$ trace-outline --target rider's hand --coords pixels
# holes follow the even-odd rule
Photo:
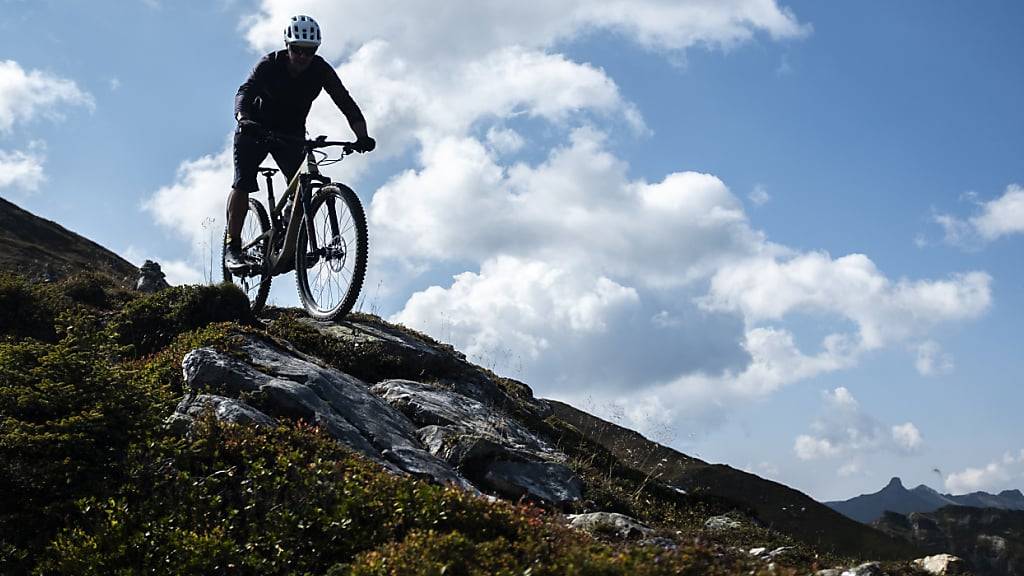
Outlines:
[[[369,152],[375,149],[376,143],[374,139],[368,135],[364,137],[359,137],[352,147],[354,151],[362,153]]]

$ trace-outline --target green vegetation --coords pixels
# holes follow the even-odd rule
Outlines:
[[[554,418],[528,424],[558,443],[587,484],[585,508],[619,511],[640,518],[680,544],[675,550],[595,539],[565,527],[561,515],[525,504],[495,503],[461,491],[390,474],[302,423],[268,429],[223,424],[207,416],[184,438],[173,435],[162,423],[185,392],[180,361],[189,350],[207,345],[232,354],[240,334],[264,332],[251,317],[243,295],[232,285],[179,287],[150,296],[127,292],[98,275],[80,275],[55,284],[31,284],[17,277],[0,275],[0,450],[0,574],[351,574],[355,575],[626,574],[768,574],[767,565],[735,550],[736,546],[793,545],[788,537],[754,525],[720,541],[702,531],[707,516],[736,510],[729,503],[680,494],[621,464],[605,448],[589,442],[570,426]],[[287,338],[300,348],[367,379],[406,377],[441,380],[461,375],[468,365],[453,358],[425,366],[400,357],[344,347],[284,313],[271,324],[270,334]],[[778,575],[816,567],[813,551],[800,546]],[[517,399],[529,390],[510,380],[502,385]]]

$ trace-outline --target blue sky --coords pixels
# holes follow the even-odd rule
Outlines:
[[[729,463],[828,500],[877,490],[892,476],[954,492],[1024,488],[1020,338],[1024,317],[1024,162],[1024,75],[1020,71],[1024,9],[1018,2],[656,2],[378,3],[264,0],[215,2],[0,0],[0,195],[134,260],[158,259],[173,282],[204,281],[211,237],[219,237],[228,182],[233,94],[260,55],[280,45],[279,32],[289,14],[312,14],[324,28],[323,56],[333,64],[365,113],[380,148],[331,172],[357,188],[371,217],[371,267],[362,307],[450,341],[481,362],[530,384],[539,396],[562,398],[709,461]],[[342,118],[325,97],[313,107],[310,131],[348,137]],[[291,275],[274,283],[273,302],[295,305]]]

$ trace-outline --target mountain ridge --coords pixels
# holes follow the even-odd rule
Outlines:
[[[885,512],[890,511],[905,515],[916,512],[923,513],[933,512],[945,506],[961,506],[981,508],[995,508],[1007,510],[1024,510],[1024,496],[1019,489],[1004,490],[995,495],[980,491],[961,495],[943,494],[923,484],[909,490],[905,488],[898,477],[893,477],[887,485],[877,492],[860,495],[843,501],[828,501],[824,504],[852,519],[867,524],[881,518]]]

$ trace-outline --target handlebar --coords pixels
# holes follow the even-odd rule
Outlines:
[[[310,150],[335,146],[341,146],[343,149],[343,155],[348,155],[355,152],[356,141],[328,141],[325,135],[318,136],[316,139],[311,140],[273,131],[255,122],[249,121],[239,125],[259,131],[259,138],[270,140],[275,140],[279,142],[302,146],[306,150]]]

